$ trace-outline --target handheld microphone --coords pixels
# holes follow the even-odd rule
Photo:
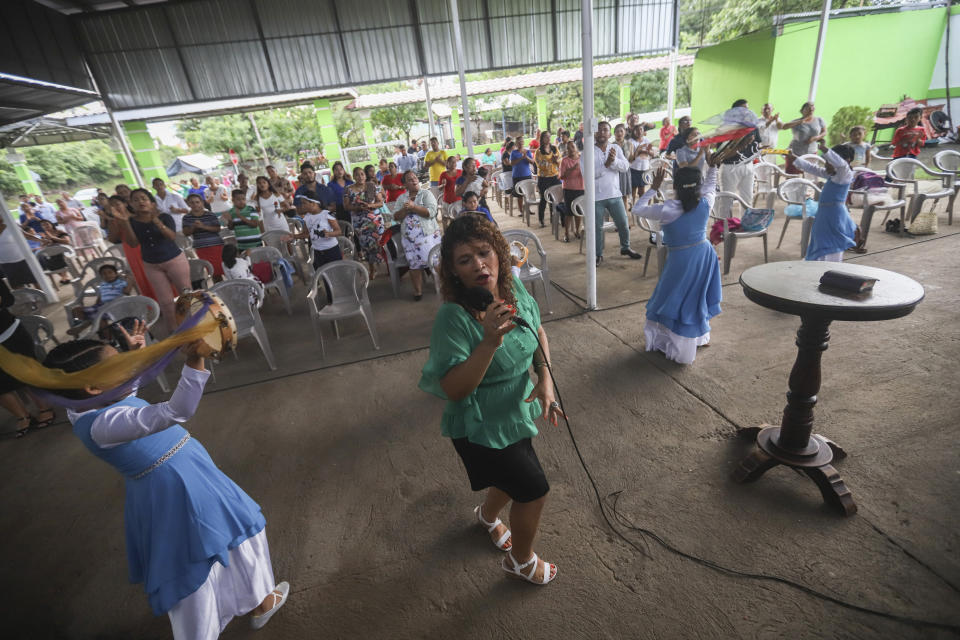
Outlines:
[[[494,302],[494,296],[490,291],[482,287],[467,288],[464,294],[464,302],[471,308],[478,311],[485,311],[489,305]],[[533,332],[535,332],[533,328],[522,318],[514,314],[511,318],[512,322]]]

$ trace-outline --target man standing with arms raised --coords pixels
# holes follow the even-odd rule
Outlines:
[[[602,261],[605,236],[603,228],[605,214],[609,214],[616,226],[619,236],[621,249],[620,253],[634,259],[638,259],[642,256],[630,249],[630,233],[620,187],[620,173],[628,172],[629,164],[619,146],[615,144],[608,144],[611,130],[609,122],[604,121],[599,123],[595,138],[595,146],[592,152],[586,150],[581,157],[581,172],[585,162],[593,161],[595,169],[595,209],[596,231],[596,262],[598,266]]]

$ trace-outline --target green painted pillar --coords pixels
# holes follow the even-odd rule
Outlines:
[[[364,138],[365,144],[369,145],[368,152],[371,164],[378,165],[379,159],[375,146],[377,143],[372,124],[370,111],[361,111],[359,114],[363,121]]]
[[[536,104],[538,128],[542,131],[548,131],[548,117],[546,97],[546,89],[538,89],[536,92]]]
[[[168,177],[159,152],[156,148],[154,142],[147,129],[146,123],[141,121],[129,121],[124,123],[123,127],[128,139],[136,161],[140,168],[144,181],[148,186],[155,177],[167,182]]]
[[[137,184],[136,178],[119,143],[115,139],[111,139],[110,144],[111,148],[114,153],[118,167],[121,169],[123,182],[132,188]]]
[[[30,195],[34,194],[38,195],[42,194],[41,188],[32,177],[24,155],[10,150],[7,156],[7,160],[14,168],[15,173],[22,186],[22,193]]]
[[[630,106],[631,91],[630,80],[629,78],[621,78],[619,88],[619,96],[620,118],[624,120],[631,111]]]
[[[451,132],[454,139],[454,149],[458,149],[463,146],[461,125],[460,120],[460,115],[458,110],[459,106],[459,102],[451,103]]]
[[[320,128],[320,134],[323,145],[323,153],[331,165],[334,161],[342,159],[341,149],[337,130],[334,121],[332,108],[329,99],[318,99],[314,101],[314,107],[316,112],[317,122]]]

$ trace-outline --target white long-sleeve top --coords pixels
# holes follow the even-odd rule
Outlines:
[[[657,192],[649,188],[637,201],[632,209],[633,213],[641,217],[652,220],[660,221],[663,226],[678,219],[685,212],[679,200],[671,199],[662,204],[652,205],[647,204]],[[717,175],[718,171],[716,167],[709,167],[704,182],[701,187],[702,197],[707,199],[708,205],[712,210],[716,195]]]
[[[181,373],[179,383],[168,401],[140,407],[120,406],[108,408],[98,415],[91,427],[91,439],[102,448],[111,448],[130,441],[144,437],[190,419],[195,412],[202,396],[204,387],[210,375],[210,371],[194,369],[185,365]],[[72,423],[86,412],[68,411],[68,417]]]
[[[824,160],[834,168],[835,172],[832,176],[823,168],[819,166],[801,158],[797,158],[794,162],[794,166],[802,171],[830,181],[839,184],[848,184],[852,182],[854,177],[854,172],[848,163],[831,149],[824,154]]]
[[[580,164],[582,174],[584,167],[584,162],[592,158],[595,168],[595,201],[622,197],[619,174],[627,172],[629,168],[629,163],[618,145],[608,142],[605,149],[595,145],[591,156],[584,151],[581,155]],[[604,166],[611,148],[615,149],[615,158],[609,167]]]

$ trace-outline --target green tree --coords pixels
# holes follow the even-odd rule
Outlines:
[[[214,117],[180,120],[177,125],[177,133],[189,146],[193,150],[210,155],[225,155],[232,149],[237,153],[241,161],[253,159],[259,156],[254,132],[248,117],[244,114],[229,114]]]
[[[385,129],[392,138],[400,138],[407,141],[411,138],[410,132],[413,126],[419,121],[426,120],[427,116],[425,103],[414,103],[385,108],[376,109],[371,112],[371,121],[374,127]]]
[[[863,126],[868,133],[873,123],[874,109],[869,107],[853,106],[846,106],[839,109],[834,115],[828,128],[828,136],[830,146],[834,146],[842,143],[847,139],[847,135],[850,129],[855,126]]]
[[[719,10],[709,16],[711,26],[705,37],[708,44],[733,39],[745,34],[759,30],[772,28],[774,17],[785,14],[820,11],[823,5],[822,0],[727,0]],[[861,0],[835,0],[831,3],[833,9],[861,6],[865,3]],[[865,4],[872,5],[879,4],[878,0],[868,0]]]

